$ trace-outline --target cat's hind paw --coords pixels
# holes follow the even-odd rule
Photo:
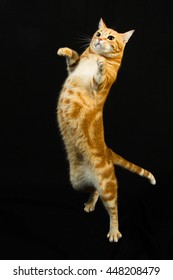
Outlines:
[[[60,57],[61,56],[70,57],[68,58],[72,57],[72,50],[68,48],[64,47],[66,48],[62,48],[58,49],[57,53]]]
[[[88,202],[83,205],[85,205],[84,210],[84,211],[88,213],[91,212],[95,210],[95,204],[90,202]]]
[[[123,237],[122,236],[122,234],[117,230],[110,230],[108,234],[107,233],[107,237],[108,237],[110,242],[118,242],[119,238]]]

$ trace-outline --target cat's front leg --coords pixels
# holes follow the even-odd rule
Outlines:
[[[94,77],[95,81],[98,85],[102,84],[105,79],[106,75],[106,62],[104,58],[98,58],[97,63],[97,71]]]
[[[79,58],[79,56],[77,52],[69,48],[65,47],[66,48],[62,48],[58,49],[57,54],[60,56],[64,56],[66,58],[66,62],[68,67],[71,68],[75,66]],[[68,69],[71,70],[73,69]]]

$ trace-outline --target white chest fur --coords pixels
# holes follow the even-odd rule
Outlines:
[[[96,74],[98,70],[98,68],[97,63],[95,59],[91,57],[92,58],[82,58],[79,63],[75,70],[71,73],[70,78],[72,78],[72,79],[77,77],[77,78],[79,77],[81,82],[83,82],[86,86],[91,81]]]

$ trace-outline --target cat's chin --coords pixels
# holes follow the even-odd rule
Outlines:
[[[90,46],[90,47],[94,53],[95,52],[97,54],[98,54],[102,55],[103,51],[100,45],[98,44],[93,44],[91,45]]]
[[[94,53],[95,53],[104,57],[113,58],[117,55],[111,52],[107,52],[104,50],[103,49],[101,45],[99,44],[94,44],[96,45],[91,45],[90,47]]]

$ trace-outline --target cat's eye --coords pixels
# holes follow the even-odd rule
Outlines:
[[[96,34],[97,37],[100,37],[101,35],[100,31],[99,33],[98,31]]]
[[[110,34],[107,38],[112,41],[113,39],[114,41],[115,37],[111,35]]]

